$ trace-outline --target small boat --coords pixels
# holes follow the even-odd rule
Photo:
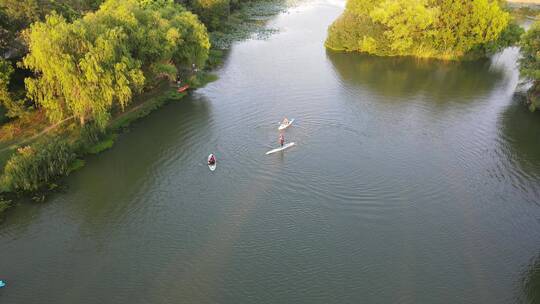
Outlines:
[[[286,149],[295,145],[295,142],[291,142],[286,144],[281,147],[271,150],[267,152],[266,151],[266,155],[268,155],[285,150]]]
[[[216,169],[217,165],[217,158],[212,154],[211,153],[208,157],[207,164],[208,162],[208,166],[211,171],[214,171]],[[214,160],[215,160],[213,164],[210,164],[210,160],[212,156],[214,156]]]
[[[286,124],[280,123],[280,126],[278,128],[279,131],[283,130],[289,127],[294,122],[294,118],[290,120]]]
[[[0,280],[0,288],[2,288],[6,286],[6,283],[4,281]]]
[[[183,86],[178,88],[178,93],[182,93],[189,89],[189,85],[187,84]]]

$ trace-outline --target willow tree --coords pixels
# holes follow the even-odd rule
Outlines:
[[[162,1],[151,3],[134,0],[107,0],[98,10],[70,23],[64,18],[55,14],[48,16],[45,21],[33,24],[25,34],[30,51],[23,61],[24,66],[35,72],[35,77],[25,80],[29,97],[44,109],[51,120],[56,121],[72,116],[77,117],[82,125],[89,120],[94,120],[99,127],[105,127],[111,115],[113,106],[123,110],[135,94],[141,91],[148,82],[164,74],[170,77],[174,76],[178,64],[204,63],[208,55],[209,43],[205,28],[194,15],[188,12],[182,7],[170,1]]]
[[[28,96],[45,109],[48,116],[52,121],[58,121],[68,116],[73,116],[79,119],[83,126],[88,119],[94,119],[98,125],[104,127],[110,116],[110,109],[114,102],[124,107],[131,98],[134,91],[140,90],[144,83],[144,78],[141,68],[141,62],[132,56],[127,45],[128,35],[123,28],[118,27],[94,31],[80,19],[70,24],[62,17],[54,14],[47,17],[45,22],[34,23],[26,33],[26,38],[30,51],[23,61],[24,66],[34,71],[37,77],[25,79]]]

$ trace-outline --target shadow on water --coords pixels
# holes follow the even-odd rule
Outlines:
[[[540,255],[533,260],[526,270],[523,275],[521,284],[522,286],[522,294],[520,298],[520,302],[525,303],[532,304],[536,304],[540,303]]]
[[[502,134],[502,145],[509,148],[508,151],[510,155],[525,172],[529,174],[537,174],[540,170],[540,113],[531,113],[518,97],[514,97],[512,102],[501,114],[499,123]]]
[[[388,97],[412,97],[419,94],[426,95],[438,102],[445,102],[449,100],[465,102],[469,102],[475,97],[487,94],[504,79],[504,71],[493,68],[490,60],[483,60],[459,63],[425,59],[417,59],[409,57],[378,57],[355,53],[345,53],[326,50],[327,57],[332,62],[335,71],[345,83],[357,87],[363,87],[378,95]]]

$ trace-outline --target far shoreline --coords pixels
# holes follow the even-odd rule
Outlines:
[[[540,5],[540,0],[506,0],[507,2],[517,4],[535,4]]]

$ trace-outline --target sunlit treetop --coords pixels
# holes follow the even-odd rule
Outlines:
[[[78,118],[82,124],[89,120],[94,120],[100,127],[105,127],[110,117],[111,110],[115,105],[122,109],[130,102],[134,94],[141,91],[147,82],[157,77],[175,77],[178,66],[196,64],[202,66],[208,57],[209,42],[205,27],[198,21],[197,17],[172,1],[122,0],[107,0],[98,10],[72,22],[68,22],[65,18],[53,13],[42,22],[34,23],[24,34],[30,53],[23,59],[23,65],[35,72],[35,77],[25,80],[29,97],[44,109],[51,120],[56,121],[72,116]]]

